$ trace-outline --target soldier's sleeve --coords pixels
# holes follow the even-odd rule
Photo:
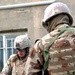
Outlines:
[[[9,58],[6,64],[2,70],[2,73],[1,71],[0,75],[11,75],[12,68],[11,65],[11,59]]]
[[[48,40],[46,40],[46,37],[43,38],[38,41],[37,42],[33,47],[26,62],[25,69],[26,75],[29,75],[42,71],[43,59],[42,54],[43,56],[43,49],[44,45]],[[46,35],[49,36],[49,35],[50,34]],[[47,38],[49,39],[49,37]],[[44,41],[45,39],[46,41]]]

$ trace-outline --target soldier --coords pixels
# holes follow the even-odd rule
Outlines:
[[[7,62],[6,66],[5,66],[0,74],[1,75],[25,75],[25,66],[27,58],[28,58],[29,50],[31,46],[31,41],[27,34],[23,35],[20,35],[15,38],[14,43],[14,47],[17,52],[17,54],[15,54],[11,55]]]
[[[44,65],[43,66],[41,70],[43,69],[44,71],[47,70],[48,70],[48,74],[51,75],[75,75],[75,71],[74,73],[75,69],[75,28],[72,27],[73,21],[73,19],[71,15],[70,11],[68,7],[65,3],[60,2],[56,2],[54,3],[53,3],[46,8],[44,14],[43,20],[42,21],[43,27],[45,27],[48,32],[48,34],[41,38],[33,47],[33,53],[32,51],[31,56],[30,58],[29,56],[27,61],[35,63],[33,59],[35,58],[36,60],[35,55],[37,54],[39,56],[38,54],[40,54],[41,57],[40,57],[39,58],[40,64]],[[27,69],[34,69],[30,71],[33,72],[31,73],[35,72],[39,72],[37,71],[41,69],[39,69],[36,71],[35,70],[33,66],[36,66],[34,65],[32,66],[30,63],[30,67]],[[44,57],[44,63],[41,62]],[[27,74],[28,75],[28,74],[31,75],[28,71]],[[45,75],[47,75],[46,72]],[[42,59],[40,59],[41,58],[42,57]]]

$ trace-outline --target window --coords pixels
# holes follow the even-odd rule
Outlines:
[[[4,36],[0,36],[0,73],[2,69],[5,64],[12,53],[13,54],[17,52],[14,50],[14,38],[17,36],[8,36],[2,35]]]

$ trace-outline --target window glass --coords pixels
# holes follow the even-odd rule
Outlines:
[[[7,47],[11,47],[12,46],[11,41],[12,40],[7,40]]]
[[[0,48],[4,47],[3,46],[3,42],[1,40],[0,42]]]
[[[8,48],[7,51],[7,60],[9,58],[12,53],[12,49],[10,48]]]
[[[13,47],[13,53],[16,54],[17,52]]]
[[[0,49],[0,73],[3,67],[3,49]]]
[[[3,38],[4,37],[0,36],[0,48],[3,48]]]

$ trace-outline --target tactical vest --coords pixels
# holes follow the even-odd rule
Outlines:
[[[75,75],[74,73],[75,69],[75,30],[71,28],[61,28],[63,29],[59,29],[61,30],[60,33],[59,33],[56,35],[54,37],[50,42],[48,45],[48,47],[44,49],[44,58],[45,62],[44,66],[44,70],[48,68],[49,74],[50,75]],[[65,34],[66,32],[66,36]],[[61,35],[62,33],[62,37]]]

